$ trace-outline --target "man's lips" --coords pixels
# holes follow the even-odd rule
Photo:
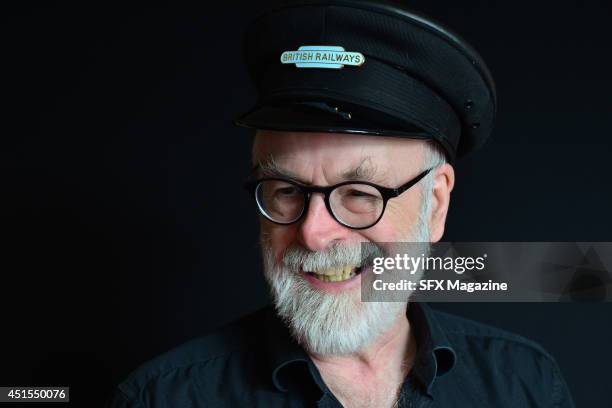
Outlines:
[[[315,273],[309,272],[302,272],[305,279],[312,285],[316,288],[326,291],[331,292],[350,290],[356,286],[360,285],[361,277],[361,273],[356,273],[353,270],[347,279],[334,281],[324,280],[319,279]],[[361,272],[360,270],[357,272]]]
[[[361,273],[361,266],[356,266],[348,265],[346,266],[336,267],[323,270],[311,271],[306,271],[302,270],[302,272],[324,282],[341,282],[349,280]]]
[[[344,268],[338,268],[338,272],[334,274],[335,270],[318,271],[319,273],[309,272],[302,270],[300,270],[307,281],[317,288],[328,291],[341,291],[355,287],[354,286],[359,285],[362,267],[353,266],[347,267],[348,271]],[[325,272],[325,274],[320,273],[320,272]]]

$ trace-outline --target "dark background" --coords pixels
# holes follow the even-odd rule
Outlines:
[[[0,230],[4,239],[0,253],[0,305],[2,312],[0,360],[0,385],[70,385],[73,407],[99,407],[114,386],[140,363],[211,328],[256,309],[267,302],[266,288],[260,276],[255,209],[240,185],[249,168],[250,131],[231,126],[232,118],[249,108],[255,97],[241,62],[240,34],[257,5],[246,2],[199,3],[199,7],[115,8],[89,5],[5,10],[0,14],[2,85]],[[459,163],[445,239],[469,241],[612,241],[610,175],[612,92],[610,45],[612,34],[610,2],[527,2],[429,1],[407,2],[456,29],[481,52],[496,77],[500,104],[496,130],[485,148]],[[611,407],[612,304],[441,304],[437,307],[517,332],[539,342],[557,358],[579,407]]]

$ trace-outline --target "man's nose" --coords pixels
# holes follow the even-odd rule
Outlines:
[[[320,251],[325,249],[329,246],[331,242],[345,238],[348,232],[348,228],[344,227],[335,220],[329,212],[326,206],[322,195],[318,193],[314,193],[311,197],[304,217],[301,221],[298,227],[298,241],[306,248],[313,251]]]

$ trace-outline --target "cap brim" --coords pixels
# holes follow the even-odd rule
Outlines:
[[[234,121],[236,125],[250,128],[270,130],[324,132],[363,134],[370,135],[393,136],[421,139],[432,138],[424,130],[413,124],[404,122],[394,124],[397,119],[373,110],[343,102],[341,106],[333,101],[322,102],[316,101],[301,101],[303,102],[258,104],[251,110]]]

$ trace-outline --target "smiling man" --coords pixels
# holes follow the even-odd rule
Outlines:
[[[289,1],[258,16],[245,34],[245,58],[259,97],[255,107],[237,120],[237,124],[255,129],[252,153],[253,170],[246,185],[259,211],[264,275],[270,287],[274,305],[215,332],[187,343],[142,366],[120,385],[112,403],[115,407],[276,406],[372,407],[572,407],[572,400],[554,359],[537,345],[519,336],[438,312],[407,297],[398,302],[362,302],[361,283],[370,271],[367,261],[371,256],[385,254],[384,242],[438,242],[442,237],[455,178],[452,162],[482,144],[491,132],[496,104],[495,89],[488,69],[476,52],[451,31],[400,6],[370,1]],[[362,243],[373,243],[371,252],[362,248]]]
[[[253,153],[258,179],[251,187],[263,216],[261,236],[265,276],[271,287],[278,313],[288,326],[294,338],[307,350],[327,389],[344,406],[391,407],[398,399],[402,383],[414,364],[416,343],[406,316],[406,302],[360,302],[360,285],[364,257],[360,242],[427,242],[430,238],[437,241],[442,234],[454,177],[452,166],[443,163],[443,156],[434,145],[426,141],[384,137],[375,138],[337,133],[281,132],[259,131],[255,139]],[[405,191],[385,202],[385,186],[404,187]],[[419,181],[424,187],[416,188]]]
[[[420,140],[332,133],[258,131],[255,139],[253,153],[257,178],[250,186],[262,215],[261,239],[265,275],[272,289],[279,315],[287,322],[295,337],[311,351],[321,354],[348,354],[358,352],[394,324],[408,324],[402,316],[407,305],[390,302],[360,302],[360,289],[363,261],[370,255],[362,252],[360,244],[364,242],[420,242],[437,241],[441,237],[454,178],[452,166],[444,163],[444,156],[432,143]],[[389,197],[385,186],[402,187],[404,191]]]

